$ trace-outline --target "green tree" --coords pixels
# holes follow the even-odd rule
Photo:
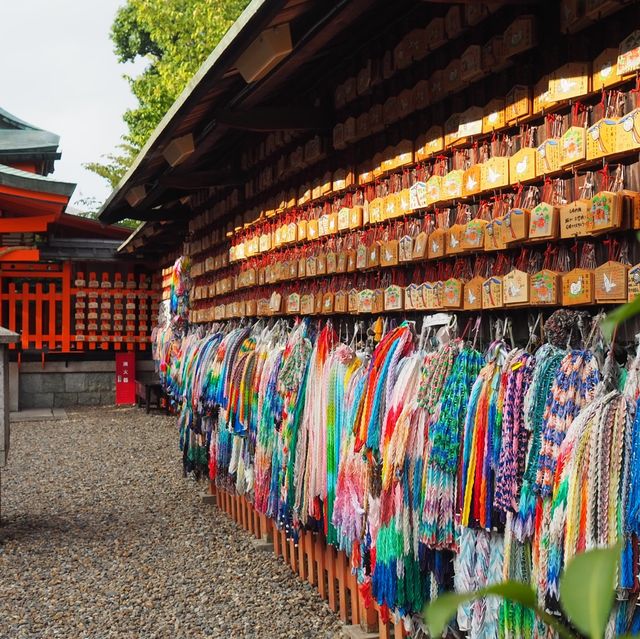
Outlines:
[[[143,58],[149,63],[138,77],[125,76],[138,103],[137,107],[126,111],[123,118],[129,129],[115,153],[102,157],[100,161],[87,164],[87,168],[107,180],[112,187],[116,186],[157,125],[183,89],[248,3],[249,0],[129,0],[117,11],[110,33],[119,62],[126,63]]]

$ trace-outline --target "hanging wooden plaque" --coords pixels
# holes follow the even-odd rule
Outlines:
[[[298,314],[300,311],[300,294],[293,292],[288,295],[287,299],[286,308],[286,312],[289,314]]]
[[[569,272],[561,275],[562,285],[562,305],[574,305],[593,304],[594,300],[594,272],[586,269],[576,268]]]
[[[349,229],[356,229],[361,227],[363,223],[363,217],[362,212],[363,206],[357,205],[352,207],[349,211]]]
[[[415,310],[414,303],[413,305],[412,290],[417,286],[413,283],[404,288],[404,306],[405,310]]]
[[[483,119],[482,132],[485,133],[490,133],[498,129],[504,128],[506,123],[505,118],[505,102],[501,99],[493,99],[485,106]]]
[[[380,266],[380,242],[374,241],[367,249],[367,259],[366,268],[374,268]]]
[[[559,230],[559,211],[557,207],[545,202],[541,202],[532,209],[530,213],[529,226],[529,239],[533,241],[557,239]]]
[[[327,274],[327,258],[324,252],[320,251],[316,256],[316,275],[321,276]]]
[[[422,230],[416,237],[414,242],[412,256],[412,260],[419,260],[424,259],[427,251],[428,238],[427,234]]]
[[[445,238],[446,234],[444,229],[435,229],[430,235],[427,244],[427,254],[429,259],[434,259],[442,257],[445,255]]]
[[[462,245],[464,250],[484,250],[484,236],[488,221],[480,219],[475,219],[468,222],[465,228],[463,236]]]
[[[543,305],[556,305],[558,302],[558,294],[559,290],[558,285],[559,274],[546,268],[530,276],[530,302],[532,306]]]
[[[369,222],[372,223],[380,223],[383,219],[383,202],[382,198],[375,198],[368,204]]]
[[[482,283],[482,309],[500,308],[503,307],[503,278],[499,276],[491,276]]]
[[[326,272],[328,275],[336,273],[337,268],[337,254],[333,251],[329,251],[326,255]]]
[[[528,210],[519,208],[511,208],[504,217],[502,228],[502,238],[505,245],[522,242],[528,238],[529,222],[530,213]]]
[[[618,119],[601,119],[587,129],[586,140],[586,159],[591,160],[600,158],[615,152],[617,127]]]
[[[398,246],[398,261],[402,263],[409,262],[413,260],[413,250],[414,242],[412,237],[408,235],[404,235],[399,241]]]
[[[381,289],[374,289],[373,292],[372,309],[372,313],[378,314],[384,312],[384,291]]]
[[[315,298],[313,294],[302,294],[300,302],[300,313],[303,315],[313,315],[315,310]]]
[[[484,280],[482,277],[476,276],[464,284],[463,299],[463,306],[464,310],[478,310],[482,308],[482,291]]]
[[[628,270],[628,300],[629,302],[633,301],[636,297],[640,296],[640,264],[636,264]]]
[[[620,193],[615,193],[607,191],[601,191],[595,195],[592,199],[591,213],[592,225],[591,229],[593,234],[598,234],[621,228],[622,224],[622,197]]]
[[[416,287],[411,291],[412,297],[412,301],[413,307],[417,310],[425,310],[425,304],[423,292],[424,284],[414,286]]]
[[[561,67],[551,74],[549,82],[550,99],[555,102],[560,102],[586,95],[590,89],[590,67],[589,63],[583,62],[569,62]]]
[[[363,270],[367,268],[368,256],[368,247],[364,244],[359,244],[356,250],[356,261],[355,265],[357,270]]]
[[[308,257],[307,256],[306,273],[307,277],[315,277],[317,274],[317,263],[316,256],[312,255]]]
[[[503,188],[509,185],[509,158],[505,157],[493,157],[481,164],[482,190],[491,190]]]
[[[542,176],[561,170],[560,140],[555,138],[549,138],[536,148],[536,172],[538,176]]]
[[[302,257],[298,259],[298,277],[300,278],[304,278],[307,276],[306,269],[306,258]]]
[[[470,167],[464,171],[462,183],[463,196],[467,197],[479,193],[481,189],[482,171],[480,163]]]
[[[350,249],[346,251],[347,259],[347,272],[350,273],[355,272],[357,268],[357,251],[354,249]],[[366,263],[366,248],[365,250],[365,265]]]
[[[334,312],[334,296],[332,292],[325,292],[322,297],[322,307],[321,314],[330,314]]]
[[[517,151],[514,155],[509,158],[509,174],[511,183],[515,184],[534,179],[536,176],[536,150],[533,148],[525,147]]]
[[[345,290],[337,291],[334,297],[334,313],[346,313],[348,309],[348,294]]]
[[[426,187],[426,200],[427,206],[432,205],[438,202],[444,198],[442,194],[442,176],[433,175],[427,180]]]
[[[347,207],[343,207],[338,211],[337,218],[337,227],[338,231],[341,231],[349,229],[350,213],[350,209]]]
[[[452,170],[443,177],[442,184],[442,195],[444,199],[456,199],[462,197],[463,193],[463,179],[464,171],[460,170]]]
[[[593,60],[592,79],[592,91],[599,91],[615,84],[619,81],[617,66],[618,49],[610,48],[605,50]]]
[[[427,207],[427,191],[425,182],[419,181],[412,185],[409,190],[409,207],[411,210],[415,210]]]
[[[619,52],[617,60],[617,68],[619,75],[623,76],[634,72],[640,69],[640,30],[636,30],[621,42],[619,48]]]
[[[403,297],[404,291],[402,287],[395,285],[391,285],[384,290],[384,310],[388,311],[395,310],[403,310]]]
[[[393,240],[388,240],[381,243],[380,256],[380,266],[385,267],[389,267],[397,265],[399,261],[399,244],[398,240],[391,239]]]
[[[442,304],[444,308],[454,309],[458,309],[462,308],[464,284],[462,280],[455,278],[450,278],[444,282],[443,289],[443,300]]]
[[[484,242],[484,251],[490,251],[501,250],[506,248],[503,237],[504,216],[499,216],[488,223],[485,229]]]
[[[599,303],[622,303],[626,301],[628,297],[627,274],[629,267],[617,261],[609,261],[595,269],[595,300]]]
[[[564,134],[561,139],[561,165],[564,166],[577,162],[585,161],[586,155],[586,131],[583,127],[571,126]]]
[[[315,314],[320,314],[322,311],[323,299],[324,293],[321,291],[319,291],[315,293],[314,298],[314,310]]]
[[[532,107],[530,89],[524,85],[515,85],[507,94],[505,102],[505,108],[506,124],[516,124],[518,120],[530,116]]]
[[[559,207],[560,227],[560,237],[564,239],[569,238],[586,236],[590,234],[590,230],[592,227],[592,201],[584,198]]]
[[[525,305],[529,303],[530,287],[529,274],[515,268],[503,277],[503,301],[505,306]]]
[[[633,150],[640,148],[640,107],[621,117],[616,127],[615,152],[623,152]]]
[[[354,288],[349,290],[348,297],[348,313],[359,313],[359,307],[360,299],[358,290]]]
[[[446,231],[445,252],[446,255],[455,255],[463,252],[463,242],[466,226],[462,224],[454,224]]]

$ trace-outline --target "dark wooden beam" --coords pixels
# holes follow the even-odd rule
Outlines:
[[[250,131],[263,132],[292,130],[290,131],[304,131],[330,128],[330,120],[325,110],[311,108],[281,107],[270,108],[266,107],[246,110],[236,110],[224,109],[216,111],[214,116],[216,121],[232,128]]]
[[[230,171],[194,171],[189,173],[179,174],[170,173],[160,178],[159,185],[167,188],[171,188],[189,190],[195,190],[208,187],[221,186],[236,186],[245,183],[238,174]]]

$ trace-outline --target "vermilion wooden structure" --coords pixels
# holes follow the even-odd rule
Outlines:
[[[139,314],[146,318],[155,306],[146,273],[131,262],[116,261],[116,250],[130,232],[127,228],[107,227],[94,220],[68,214],[67,207],[76,185],[49,178],[59,154],[59,136],[26,123],[0,108],[0,325],[20,334],[20,342],[9,345],[12,350],[66,353],[79,350],[111,349],[116,350],[146,348],[149,320],[139,324],[135,320]],[[100,279],[97,290],[86,292],[81,285],[85,272],[91,280]],[[87,304],[82,298],[95,300],[87,316],[96,315],[96,321],[83,322]],[[121,313],[111,312],[117,305]]]

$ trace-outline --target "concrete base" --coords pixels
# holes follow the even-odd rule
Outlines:
[[[341,631],[342,637],[346,639],[379,639],[380,635],[376,632],[371,633],[364,630],[358,625],[349,625],[343,627]]]
[[[266,552],[273,552],[274,549],[273,544],[263,539],[257,539],[253,538],[250,540],[252,547],[256,550]]]
[[[10,421],[14,423],[23,422],[45,421],[56,420],[67,420],[67,412],[63,409],[35,409],[29,409],[10,413]]]

